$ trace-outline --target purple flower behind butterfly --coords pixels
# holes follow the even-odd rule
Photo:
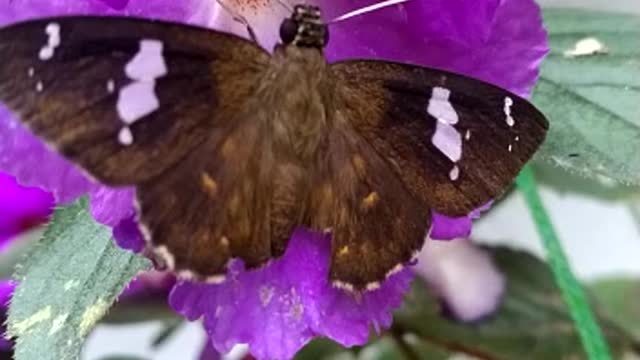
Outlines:
[[[371,324],[377,329],[389,326],[391,321],[390,311],[399,305],[412,277],[410,272],[404,271],[391,277],[380,288],[357,299],[333,288],[328,282],[329,243],[326,237],[299,229],[291,238],[286,254],[260,271],[245,272],[240,261],[233,264],[227,283],[211,285],[183,282],[176,285],[171,295],[171,305],[180,313],[191,319],[202,318],[215,349],[225,351],[238,342],[250,343],[251,352],[259,358],[289,358],[310,339],[317,336],[327,336],[347,346],[366,343]],[[539,10],[532,0],[415,0],[406,4],[361,16],[330,27],[331,37],[326,53],[329,60],[352,58],[374,58],[409,62],[452,70],[494,83],[524,96],[528,95],[537,77],[538,65],[548,50]],[[92,212],[97,220],[113,228],[115,238],[121,246],[137,251],[142,249],[142,241],[135,222],[131,189],[113,189],[91,183],[70,163],[46,149],[43,143],[27,132],[4,110],[0,108],[0,170],[13,174],[24,184],[39,186],[53,193],[59,203],[67,203],[85,193],[90,193]],[[126,14],[194,23],[244,34],[246,30],[210,0],[169,1],[121,0],[52,1],[22,0],[0,4],[0,24],[32,17],[70,13],[93,14]],[[271,48],[278,37],[279,22],[289,13],[276,1],[250,6],[242,0],[229,0],[228,4],[248,18],[264,47]],[[435,213],[432,237],[449,238],[469,235],[471,224],[469,217],[453,219]],[[317,0],[327,19],[362,6],[370,5],[373,1]]]

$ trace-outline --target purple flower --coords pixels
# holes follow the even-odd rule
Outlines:
[[[388,327],[391,321],[390,311],[399,304],[412,276],[407,270],[396,274],[377,290],[356,296],[334,289],[327,281],[329,243],[325,236],[299,229],[293,234],[285,255],[259,271],[244,271],[241,261],[233,262],[227,282],[215,286],[180,281],[174,288],[170,298],[173,308],[190,319],[202,318],[214,348],[222,353],[238,342],[249,342],[251,352],[259,358],[291,358],[299,348],[315,336],[327,336],[347,346],[366,343],[371,325],[376,329]],[[546,37],[541,22],[540,12],[533,0],[415,0],[403,5],[396,6],[331,25],[331,40],[326,52],[330,60],[361,57],[411,62],[461,72],[505,87],[521,95],[527,95],[535,82],[539,63],[547,51]],[[113,227],[114,236],[122,247],[138,251],[142,248],[132,205],[133,189],[113,189],[88,182],[72,164],[47,150],[42,142],[23,129],[6,110],[0,109],[0,170],[15,175],[21,184],[37,186],[51,192],[58,203],[67,203],[86,193],[90,194],[92,215],[100,222]],[[168,19],[208,26],[245,35],[246,30],[212,0],[130,0],[52,0],[44,3],[38,0],[22,0],[0,3],[0,24],[38,16],[72,13],[91,14],[122,14]],[[277,38],[279,23],[288,13],[277,1],[250,3],[246,0],[226,2],[249,21],[264,46],[271,49]],[[453,219],[435,213],[432,234],[441,238],[450,238],[468,234],[472,225],[469,217]],[[317,0],[327,19],[373,2],[360,0]]]
[[[412,278],[412,273],[405,271],[395,274],[377,290],[357,295],[350,294],[331,286],[328,279],[330,245],[328,236],[299,229],[294,232],[285,255],[259,271],[245,271],[240,261],[232,265],[225,283],[218,285],[197,284],[188,282],[180,282],[173,290],[169,300],[174,309],[191,320],[204,317],[204,324],[215,348],[222,352],[228,352],[236,343],[249,343],[251,353],[259,359],[290,359],[303,345],[316,336],[327,336],[346,346],[363,344],[367,341],[370,324],[377,329],[388,327],[391,323],[390,310],[399,306]]]
[[[0,251],[9,244],[11,239],[16,235],[32,227],[48,221],[54,205],[53,199],[51,195],[39,189],[24,187],[16,183],[14,178],[0,172]]]

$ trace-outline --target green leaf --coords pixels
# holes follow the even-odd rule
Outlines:
[[[16,339],[15,360],[61,360],[78,358],[84,338],[107,311],[129,281],[140,272],[150,267],[149,261],[143,257],[118,248],[111,239],[111,230],[95,222],[88,211],[88,200],[82,199],[72,205],[57,210],[43,237],[16,273],[16,280],[20,283],[15,292],[10,306],[8,320],[8,333]]]
[[[507,292],[502,306],[496,314],[475,324],[461,324],[441,316],[442,310],[439,303],[421,281],[417,281],[411,293],[400,310],[395,314],[394,332],[415,334],[420,341],[416,343],[453,353],[457,352],[483,359],[518,359],[522,360],[555,359],[586,359],[578,336],[552,276],[546,264],[530,255],[505,249],[499,248],[492,250],[497,265],[507,277]],[[601,314],[600,322],[604,334],[616,359],[623,354],[637,349],[637,338],[625,331]]]
[[[590,289],[595,298],[599,309],[613,321],[634,335],[635,337],[640,338],[640,278],[612,278],[600,280],[591,285]]]
[[[545,24],[548,30],[551,48],[551,52],[542,65],[541,77],[533,96],[533,101],[549,119],[551,125],[547,139],[539,152],[540,158],[570,171],[591,177],[603,176],[625,183],[640,185],[640,115],[637,110],[640,103],[640,24],[640,18],[628,15],[572,10],[548,9],[544,12]],[[595,38],[607,48],[606,53],[571,57],[565,55],[565,51],[573,49],[577,42],[586,38]]]
[[[312,341],[300,350],[295,356],[294,360],[326,360],[340,358],[345,360],[349,359],[353,360],[356,358],[354,354],[340,345],[326,338],[320,338]]]

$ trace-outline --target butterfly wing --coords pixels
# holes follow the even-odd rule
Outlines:
[[[333,168],[353,173],[345,177],[325,177],[323,185],[340,194],[345,203],[324,205],[315,227],[333,227],[332,279],[363,288],[382,280],[387,273],[410,260],[412,254],[420,249],[430,223],[427,219],[430,209],[449,216],[463,216],[498,196],[507,188],[522,167],[543,141],[548,125],[543,115],[524,99],[492,85],[453,73],[403,64],[375,61],[347,61],[331,65],[331,71],[337,82],[339,91],[335,112],[334,137],[348,137],[355,146],[345,149],[331,144],[329,152],[342,151],[348,153],[345,157],[361,156],[365,165],[362,177],[354,176],[357,166],[340,159],[329,159]],[[359,205],[371,190],[380,195],[373,212]],[[313,199],[323,199],[319,189]],[[339,213],[332,217],[331,211]]]
[[[0,99],[15,111],[25,125],[65,156],[79,165],[103,183],[114,185],[134,184],[157,176],[184,157],[207,138],[212,130],[230,126],[223,115],[237,110],[242,104],[232,100],[250,93],[269,58],[268,54],[254,44],[235,36],[195,27],[165,22],[125,18],[87,17],[63,17],[30,21],[3,28],[0,32]]]
[[[60,152],[103,183],[111,185],[136,185],[141,229],[159,260],[182,276],[201,279],[212,278],[223,273],[230,257],[242,258],[248,267],[254,267],[283,252],[293,226],[299,221],[295,207],[300,201],[296,192],[301,170],[281,158],[277,165],[268,138],[260,136],[265,116],[255,112],[256,107],[242,100],[251,98],[269,61],[269,54],[250,42],[235,36],[180,24],[127,18],[67,17],[30,21],[0,29],[0,100],[17,113],[24,124]]]
[[[317,229],[332,230],[332,252],[330,278],[336,286],[351,290],[374,289],[389,275],[398,270],[400,266],[415,256],[422,246],[431,222],[430,209],[414,199],[382,155],[354,130],[342,113],[336,112],[334,128],[327,136],[327,154],[318,162],[316,184],[311,192],[310,227]]]

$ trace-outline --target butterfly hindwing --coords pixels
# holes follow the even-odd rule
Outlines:
[[[335,127],[327,139],[328,154],[319,161],[317,182],[311,194],[311,227],[317,229],[330,228],[332,236],[332,252],[330,277],[335,285],[351,290],[374,289],[391,273],[395,271],[416,255],[422,246],[431,222],[430,209],[414,199],[381,155],[351,128],[340,113],[336,113]]]
[[[272,146],[264,128],[265,122],[242,111],[229,119],[236,124],[230,131],[211,138],[186,157],[175,167],[158,178],[138,185],[137,192],[141,215],[139,220],[147,236],[152,239],[153,250],[158,258],[164,262],[181,277],[202,280],[214,280],[226,272],[226,267],[230,258],[241,258],[247,268],[255,268],[282,254],[292,231],[301,220],[301,207],[302,171],[296,164],[285,160],[272,150]]]
[[[500,195],[511,183],[522,167],[544,140],[548,124],[544,116],[527,101],[498,87],[460,75],[438,70],[409,65],[377,61],[347,61],[331,65],[331,72],[337,77],[343,100],[342,111],[357,133],[383,157],[413,196],[424,205],[448,216],[463,216]]]
[[[49,144],[103,183],[114,185],[131,184],[157,176],[181,159],[209,136],[211,131],[230,126],[223,114],[237,110],[238,103],[232,100],[250,94],[268,60],[268,54],[254,44],[235,36],[189,26],[157,21],[112,17],[64,17],[23,22],[0,30],[0,57],[4,63],[0,67],[0,100],[7,104],[33,132],[46,140]]]

